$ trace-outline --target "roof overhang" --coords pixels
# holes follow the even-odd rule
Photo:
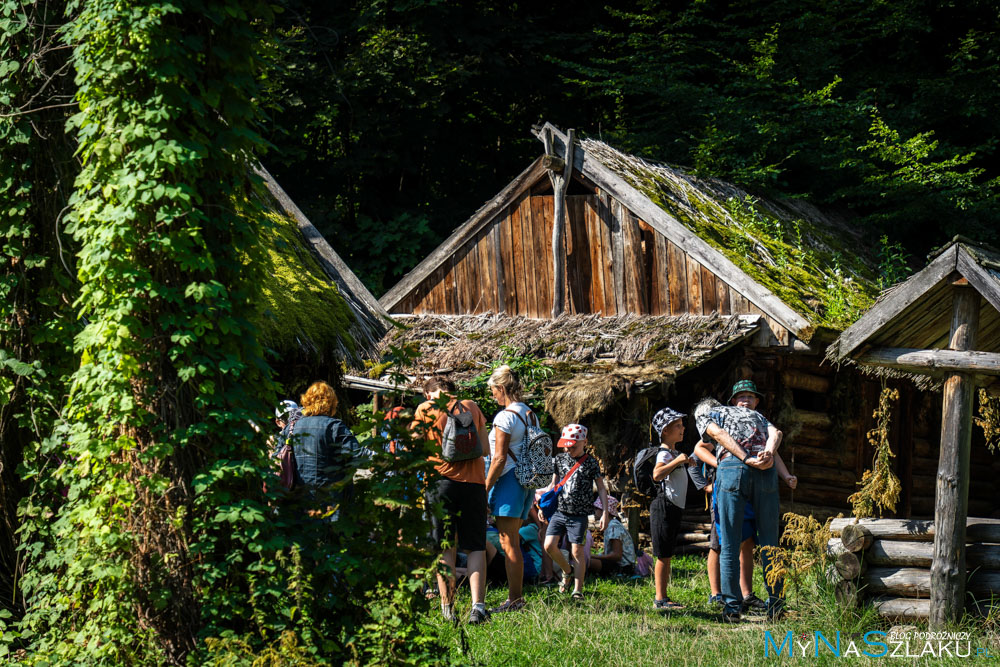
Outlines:
[[[966,283],[980,294],[980,318],[976,349],[981,352],[1000,353],[1000,264],[992,265],[981,250],[956,240],[940,251],[924,269],[882,295],[873,307],[848,329],[828,348],[827,357],[833,362],[860,361],[871,348],[914,350],[946,349],[951,328],[953,285]]]

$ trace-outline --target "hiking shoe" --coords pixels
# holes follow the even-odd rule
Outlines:
[[[456,618],[453,608],[453,605],[449,604],[442,604],[441,608],[444,619],[449,622],[454,622]]]
[[[720,606],[724,605],[721,594],[717,594],[715,595],[710,595],[709,600],[709,604],[715,606]]]
[[[741,616],[739,612],[733,613],[723,611],[721,619],[723,624],[737,624],[741,622]]]
[[[512,601],[508,599],[499,606],[489,610],[489,614],[503,613],[508,612],[519,611],[523,609],[525,605],[523,598],[519,598],[516,600]]]
[[[748,596],[743,599],[742,606],[742,611],[745,613],[749,612],[752,613],[764,613],[767,609],[767,603],[756,596],[752,591]]]
[[[474,605],[470,613],[469,624],[475,625],[485,623],[490,620],[490,613],[483,604]]]

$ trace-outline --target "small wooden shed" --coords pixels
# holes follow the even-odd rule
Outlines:
[[[846,361],[924,378],[940,384],[943,390],[939,461],[937,466],[934,523],[934,547],[930,573],[930,620],[936,627],[957,619],[965,605],[966,569],[966,534],[971,474],[970,467],[974,400],[977,386],[996,391],[1000,377],[1000,253],[957,238],[938,252],[924,269],[883,296],[877,304],[848,329],[830,346],[827,357],[836,362]],[[902,414],[901,420],[913,419],[911,415]]]

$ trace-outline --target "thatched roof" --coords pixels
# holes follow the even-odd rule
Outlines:
[[[260,166],[257,172],[268,192],[261,192],[271,213],[261,231],[267,251],[264,259],[269,280],[263,285],[259,297],[257,323],[263,344],[276,350],[285,359],[295,356],[300,360],[331,362],[335,358],[357,368],[377,354],[378,343],[388,328],[387,313],[268,172]]]
[[[698,177],[674,167],[627,154],[597,140],[584,139],[580,144],[585,152],[620,177],[713,248],[816,327],[842,330],[871,305],[877,294],[877,265],[869,244],[862,238],[860,230],[841,217],[821,210],[801,199],[771,199],[719,179]]]
[[[457,381],[468,380],[490,368],[493,363],[512,356],[534,356],[552,369],[552,375],[543,385],[546,410],[562,425],[603,411],[621,396],[655,385],[672,382],[676,376],[700,364],[757,331],[760,316],[622,316],[570,315],[553,320],[494,315],[438,316],[430,315],[401,318],[402,328],[388,333],[381,342],[383,351],[391,344],[418,343],[422,355],[406,372],[419,377],[444,372]]]

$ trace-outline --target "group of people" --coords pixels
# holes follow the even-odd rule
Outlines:
[[[582,424],[565,424],[557,442],[550,488],[556,493],[555,510],[547,520],[538,503],[545,490],[524,487],[515,473],[537,416],[525,402],[517,374],[507,365],[497,367],[488,380],[492,397],[501,407],[487,430],[485,415],[475,401],[458,399],[455,385],[448,379],[433,376],[422,387],[425,401],[418,406],[408,427],[415,437],[433,441],[438,445],[431,459],[437,474],[426,486],[427,504],[441,504],[442,514],[431,513],[433,539],[443,547],[437,583],[443,617],[455,621],[456,571],[468,578],[473,602],[467,621],[473,624],[487,622],[492,614],[522,610],[525,578],[557,583],[561,591],[581,600],[587,571],[600,576],[641,573],[642,559],[618,512],[618,501],[609,495],[598,460],[588,453],[588,429]],[[751,380],[736,383],[728,406],[707,398],[694,407],[694,423],[701,438],[690,457],[677,450],[684,437],[686,415],[667,406],[655,414],[650,425],[659,445],[652,473],[657,492],[649,510],[655,585],[654,609],[663,610],[682,608],[667,596],[671,561],[686,499],[689,478],[711,498],[712,531],[708,567],[713,602],[721,604],[723,621],[738,621],[743,612],[756,609],[774,617],[782,614],[782,582],[771,580],[766,603],[752,593],[753,545],[778,545],[778,477],[794,489],[797,482],[777,456],[782,433],[756,410],[760,396]],[[294,441],[294,483],[310,488],[326,487],[340,481],[349,469],[341,464],[362,454],[359,444],[344,423],[334,417],[338,401],[330,385],[318,381],[303,394],[301,407],[287,400],[276,409],[276,423],[281,430],[275,454]],[[507,583],[507,599],[489,611],[485,606],[486,578]],[[590,516],[595,514],[604,544],[603,554],[591,554]],[[761,555],[766,573],[771,558],[765,549]]]

